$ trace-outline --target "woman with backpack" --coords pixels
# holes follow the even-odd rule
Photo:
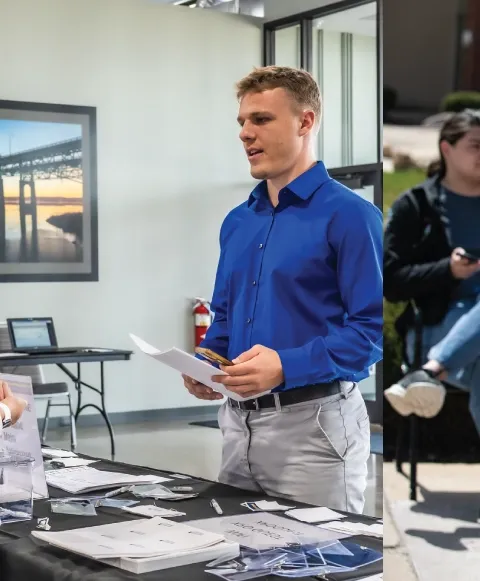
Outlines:
[[[406,355],[411,363],[415,347],[415,327],[414,305],[420,314],[422,325],[422,366],[407,374],[403,379],[386,390],[385,396],[397,412],[403,415],[415,414],[422,417],[432,417],[439,413],[445,399],[445,389],[440,380],[446,379],[462,388],[470,391],[470,411],[480,435],[480,111],[466,110],[452,116],[441,128],[439,142],[440,160],[429,167],[427,180],[401,195],[392,206],[386,226],[384,244],[384,297],[391,302],[408,301],[408,306],[396,322],[396,327],[404,342]]]

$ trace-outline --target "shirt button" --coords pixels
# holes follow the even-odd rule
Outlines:
[[[246,323],[249,324],[251,323],[251,318],[247,318]]]
[[[263,244],[261,242],[259,245],[259,249],[262,249],[263,248]]]
[[[254,281],[252,283],[254,287],[257,283],[255,282],[257,281]]]

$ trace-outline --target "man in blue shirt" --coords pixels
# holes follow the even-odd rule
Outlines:
[[[261,180],[247,201],[229,213],[222,226],[220,236],[221,251],[211,309],[216,314],[202,345],[233,361],[234,365],[221,368],[228,374],[214,379],[247,400],[241,403],[228,399],[220,409],[219,420],[224,442],[220,482],[268,494],[354,512],[363,512],[369,450],[369,419],[357,383],[368,376],[370,367],[382,357],[382,213],[372,204],[328,176],[324,163],[315,161],[314,148],[320,120],[321,104],[319,86],[308,72],[286,67],[258,68],[238,83],[240,134],[254,178]],[[185,387],[199,399],[222,399],[221,395],[185,376]]]

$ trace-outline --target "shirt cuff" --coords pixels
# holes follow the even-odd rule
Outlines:
[[[307,352],[308,346],[299,347],[277,351],[281,361],[284,378],[285,388],[290,389],[307,385],[318,382],[318,379],[313,375],[318,373],[319,366],[315,366],[315,371],[312,370],[310,358]]]

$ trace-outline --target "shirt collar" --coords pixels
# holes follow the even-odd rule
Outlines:
[[[318,188],[331,178],[322,161],[318,161],[316,164],[289,183],[285,188],[299,198],[305,200],[311,197]],[[257,185],[253,190],[250,195],[248,202],[249,208],[256,200],[266,199],[268,196],[267,183],[265,179]]]

